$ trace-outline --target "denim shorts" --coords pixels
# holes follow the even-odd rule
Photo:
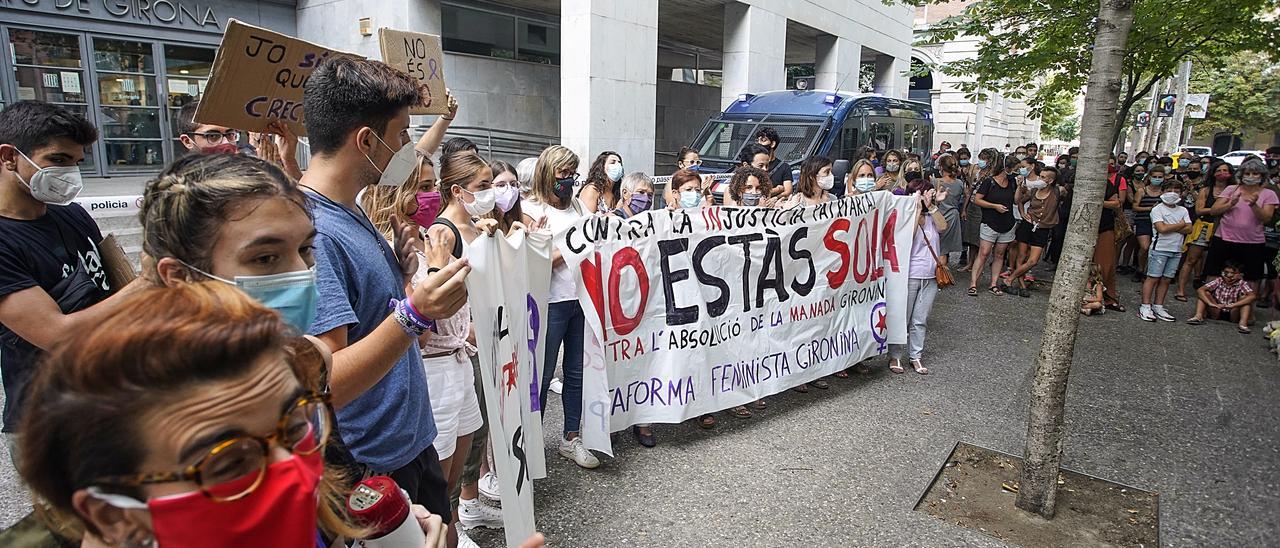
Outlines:
[[[1176,278],[1182,253],[1181,252],[1159,251],[1153,249],[1149,250],[1148,265],[1146,275],[1152,278]]]

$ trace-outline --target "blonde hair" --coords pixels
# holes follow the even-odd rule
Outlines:
[[[855,162],[846,176],[846,193],[852,192],[856,193],[859,192],[853,184],[857,177],[857,174],[860,168],[865,165],[871,169],[873,178],[876,178],[874,165],[871,161],[864,158],[865,159],[860,159]]]
[[[545,204],[550,204],[550,199],[555,198],[554,186],[557,178],[556,173],[562,170],[576,170],[580,162],[579,158],[572,150],[560,145],[554,145],[544,150],[540,155],[534,171],[533,182],[533,193],[537,200]],[[568,204],[561,204],[562,208]]]
[[[907,182],[905,178],[907,171],[907,166],[914,163],[920,169],[922,177],[924,176],[923,169],[923,165],[919,160],[911,159],[907,159],[902,162],[899,169],[896,179],[896,188],[905,190],[907,187]]]
[[[399,186],[376,185],[367,189],[362,196],[360,204],[373,225],[388,240],[394,239],[391,221],[392,215],[396,215],[403,221],[414,222],[409,218],[418,210],[417,194],[420,184],[421,173],[425,166],[434,166],[429,156],[417,153],[418,168]]]

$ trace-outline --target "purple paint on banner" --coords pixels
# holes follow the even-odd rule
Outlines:
[[[538,372],[537,348],[540,329],[540,321],[537,302],[531,294],[527,294],[527,309],[529,316],[529,335],[527,343],[531,355],[532,371],[530,386],[531,396],[531,411],[536,412],[540,411],[540,393],[541,377]]]

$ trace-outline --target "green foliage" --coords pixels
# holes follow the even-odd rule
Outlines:
[[[962,13],[935,23],[917,41],[920,46],[966,37],[978,40],[977,56],[928,68],[965,79],[958,87],[969,95],[984,96],[987,91],[999,91],[1007,96],[1025,98],[1033,116],[1042,116],[1056,96],[1073,96],[1083,89],[1087,80],[1097,23],[1098,5],[1096,0],[1046,0],[1038,3],[1018,0],[982,0],[969,5]],[[1210,64],[1243,49],[1274,52],[1280,48],[1280,21],[1270,15],[1280,9],[1280,0],[1134,0],[1135,20],[1128,39],[1118,117],[1126,120],[1131,107],[1160,79],[1174,75],[1180,62],[1189,59],[1196,64]],[[899,0],[911,4],[944,4],[950,0]]]
[[[1080,127],[1080,116],[1070,116],[1052,125],[1042,123],[1041,130],[1041,138],[1068,142],[1073,141],[1079,137]]]
[[[1074,94],[1061,93],[1048,98],[1038,112],[1041,119],[1041,134],[1044,138],[1068,141],[1074,140],[1078,136],[1079,128],[1079,117],[1075,115]]]
[[[1203,120],[1194,120],[1197,135],[1203,135],[1226,132],[1238,135],[1254,131],[1269,132],[1280,132],[1280,65],[1275,64],[1264,54],[1245,51],[1221,60],[1217,65],[1198,65],[1193,68],[1190,89],[1191,93],[1207,93],[1211,95],[1207,118]]]

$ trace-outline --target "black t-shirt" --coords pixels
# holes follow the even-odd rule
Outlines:
[[[792,180],[792,172],[790,164],[785,163],[778,159],[774,159],[768,164],[767,168],[773,187],[780,187],[785,181]]]
[[[1114,174],[1109,177],[1103,201],[1110,200],[1118,195],[1120,191],[1120,185],[1127,185],[1127,180],[1117,174]],[[1103,206],[1099,222],[1098,233],[1114,230],[1115,226],[1115,215],[1114,210]]]
[[[990,176],[982,180],[974,193],[983,195],[984,200],[991,203],[1005,205],[1008,209],[1003,213],[991,208],[982,208],[982,223],[1001,233],[1007,232],[1014,227],[1015,221],[1012,211],[1016,190],[1016,184],[1006,176],[1006,186],[1002,187]]]
[[[0,217],[0,298],[33,287],[40,287],[58,304],[63,313],[72,313],[103,300],[111,290],[98,248],[102,237],[97,225],[81,206],[73,204],[68,206],[48,206],[46,215],[34,220],[19,220]],[[19,411],[25,399],[25,392],[43,352],[0,323],[0,375],[7,396],[3,413],[3,432],[15,432],[20,418]]]

